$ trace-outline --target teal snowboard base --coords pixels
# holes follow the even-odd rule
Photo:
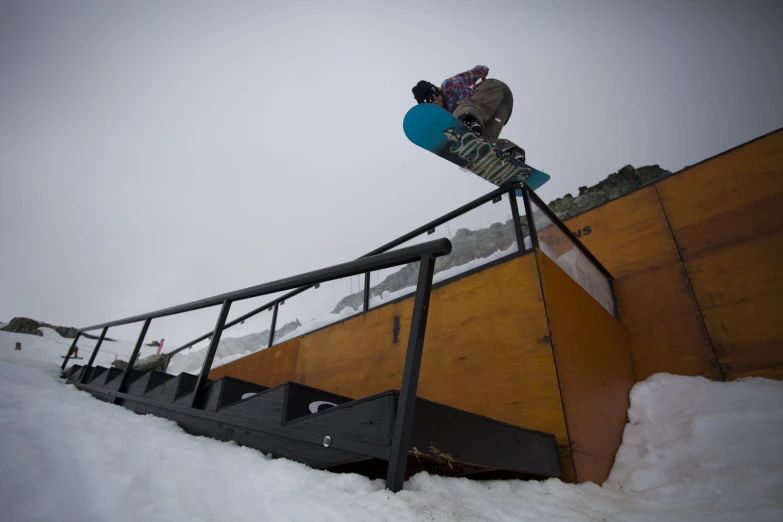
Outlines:
[[[410,108],[404,119],[403,126],[406,136],[415,144],[469,171],[498,186],[503,186],[512,182],[520,182],[535,190],[551,179],[549,175],[514,159],[499,147],[507,148],[508,140],[485,140],[469,130],[464,124],[443,108],[432,104],[421,104]]]

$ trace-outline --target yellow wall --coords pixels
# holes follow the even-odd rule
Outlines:
[[[566,222],[571,231],[591,227],[580,239],[614,276],[621,321],[627,329],[637,376],[641,380],[656,372],[704,376],[719,380],[751,375],[783,378],[783,277],[779,268],[783,254],[783,131],[778,131],[711,159],[643,189],[589,211]]]
[[[581,237],[582,242],[608,270],[615,279],[614,287],[620,319],[627,331],[633,357],[636,376],[640,381],[655,373],[666,372],[720,379],[720,372],[701,317],[662,207],[654,187],[647,187],[567,221],[566,225],[572,230],[590,226],[591,233]]]
[[[752,375],[783,378],[783,233],[783,130],[724,154],[658,183],[657,189],[669,220],[697,301],[726,379]]]
[[[434,289],[431,298],[418,392],[418,396],[515,425],[554,434],[562,448],[568,445],[564,416],[535,256],[531,253]],[[275,353],[265,350],[213,370],[210,379],[228,375],[269,386],[290,380],[350,397],[359,398],[390,389],[399,389],[407,344],[413,300],[409,299],[384,306],[327,328],[285,342],[273,348]],[[400,320],[398,343],[394,343],[395,316]]]
[[[629,392],[636,381],[626,331],[619,322],[543,253],[537,252],[558,376],[564,406],[571,453],[578,482],[590,481],[600,484],[608,477],[617,450],[621,443],[629,406]]]

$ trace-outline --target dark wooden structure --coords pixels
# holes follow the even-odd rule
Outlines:
[[[341,467],[366,461],[389,462],[399,396],[398,390],[390,390],[357,400],[291,382],[287,382],[271,388],[228,377],[209,382],[205,387],[201,408],[190,408],[189,403],[195,389],[197,378],[186,373],[174,376],[158,372],[132,372],[127,393],[119,393],[122,371],[98,367],[92,368],[92,377],[82,382],[83,367],[75,364],[64,375],[67,381],[101,399],[119,404],[139,414],[151,414],[173,420],[190,433],[238,443],[277,457],[285,457],[318,468],[328,469]],[[483,477],[490,472],[503,471],[516,478],[562,477],[554,435],[521,428],[418,398],[408,452],[418,463],[408,468],[408,475],[418,469],[436,469],[447,475]]]

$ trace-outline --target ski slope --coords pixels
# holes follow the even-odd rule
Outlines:
[[[632,388],[628,425],[611,476],[603,488],[594,484],[570,485],[553,478],[543,482],[511,481],[480,482],[418,474],[396,495],[384,489],[383,481],[319,471],[285,459],[272,460],[257,451],[186,434],[169,420],[140,415],[97,400],[59,380],[59,362],[70,341],[49,332],[44,338],[0,332],[0,458],[3,482],[0,491],[0,521],[118,521],[423,521],[783,521],[783,382],[754,378],[722,384],[701,378],[658,374]],[[23,342],[23,351],[14,351],[16,341]]]

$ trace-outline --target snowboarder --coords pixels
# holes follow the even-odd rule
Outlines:
[[[442,107],[467,126],[472,132],[489,141],[498,141],[501,130],[507,123],[513,110],[513,96],[509,87],[502,81],[495,79],[487,79],[489,67],[478,65],[472,69],[456,75],[444,81],[439,88],[425,80],[419,81],[412,91],[418,104],[431,103]],[[525,150],[515,145],[508,151],[517,159],[525,163]]]

